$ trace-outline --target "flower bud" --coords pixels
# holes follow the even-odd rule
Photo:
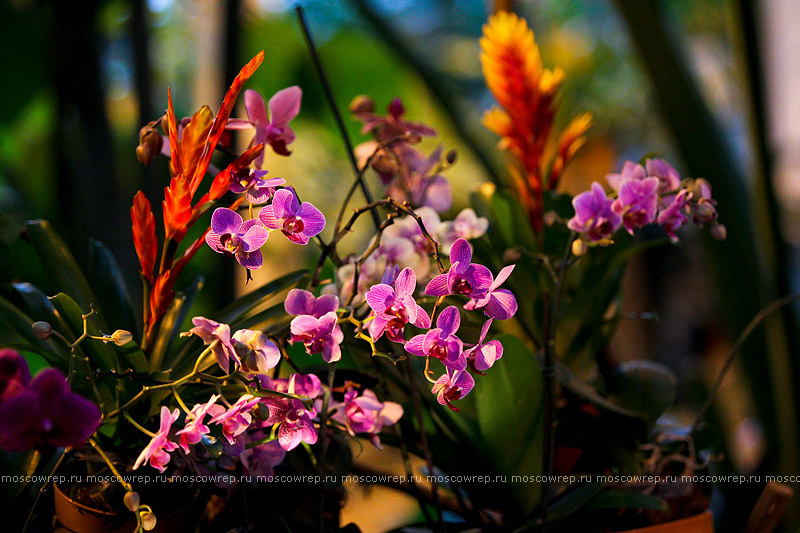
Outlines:
[[[520,260],[521,254],[518,248],[508,248],[503,254],[503,260],[505,264],[511,263],[515,263]]]
[[[700,225],[713,222],[717,217],[717,213],[715,208],[709,200],[703,198],[697,204],[694,211],[693,219],[696,224]]]
[[[267,406],[263,403],[259,403],[253,410],[253,414],[257,420],[267,420],[270,414]]]
[[[142,511],[140,515],[142,526],[145,531],[150,531],[154,529],[156,525],[156,516],[152,512],[146,511]]]
[[[49,339],[52,333],[52,327],[50,323],[43,321],[37,321],[32,324],[32,330],[35,336],[36,336],[40,339],[45,340]]]
[[[543,221],[546,226],[551,227],[557,222],[559,218],[557,213],[553,210],[548,210],[550,211],[545,212],[543,217]]]
[[[111,336],[111,340],[118,346],[123,346],[132,340],[132,334],[128,331],[119,329],[115,331]]]
[[[711,187],[710,183],[706,180],[702,178],[698,178],[693,181],[690,186],[690,191],[695,199],[711,199]]]
[[[126,493],[123,499],[125,505],[127,509],[133,512],[137,511],[139,507],[140,503],[140,495],[136,492],[131,491]]]
[[[155,129],[156,122],[152,122],[140,130],[139,137],[139,144],[136,149],[137,158],[143,165],[149,165],[153,157],[160,153],[163,143],[163,138],[159,132]]]
[[[588,247],[585,241],[581,239],[577,239],[573,241],[571,248],[574,256],[579,257],[584,255],[588,252]]]
[[[362,113],[372,113],[375,109],[375,105],[373,100],[369,96],[365,95],[358,95],[353,99],[349,105],[349,109],[351,113],[355,114]]]
[[[457,150],[455,149],[451,149],[453,150],[448,151],[445,157],[446,161],[448,165],[453,165],[457,159]]]
[[[710,228],[710,232],[711,236],[715,239],[721,241],[725,240],[727,236],[726,226],[722,224],[716,224]]]

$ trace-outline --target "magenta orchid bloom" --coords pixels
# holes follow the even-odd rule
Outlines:
[[[293,319],[290,325],[291,337],[291,342],[302,342],[305,346],[307,353],[312,354],[321,353],[323,358],[327,362],[335,362],[342,358],[340,345],[344,338],[343,334],[338,324],[338,318],[335,312],[330,312],[319,318],[308,315],[301,315]]]
[[[11,349],[0,349],[0,401],[24,391],[30,381],[30,372],[27,362],[23,356],[16,351]]]
[[[591,190],[581,193],[574,198],[572,202],[576,212],[575,216],[568,221],[567,226],[573,231],[587,235],[590,240],[595,242],[609,239],[621,224],[623,218],[612,210],[613,200],[608,198],[604,189],[599,183],[593,181]]]
[[[443,222],[438,230],[440,245],[440,249],[444,252],[449,254],[451,248],[455,241],[462,238],[468,240],[472,240],[481,237],[486,233],[489,223],[487,218],[483,217],[478,217],[474,210],[470,208],[465,208],[451,221]]]
[[[248,373],[265,373],[276,366],[281,357],[280,351],[276,345],[266,337],[263,332],[244,329],[236,332],[232,338],[232,343],[241,361],[241,371]]]
[[[668,197],[666,201],[671,202],[658,214],[657,223],[663,226],[666,233],[673,242],[677,242],[678,238],[675,231],[689,221],[683,212],[687,206],[687,191],[683,190],[674,197]]]
[[[269,144],[277,154],[287,156],[291,153],[286,147],[295,140],[295,135],[288,123],[299,114],[302,97],[302,90],[297,86],[293,86],[280,90],[271,97],[266,106],[263,98],[256,90],[246,90],[244,94],[245,107],[249,120],[229,120],[227,127],[231,129],[240,129],[250,126],[255,127],[255,134],[251,146],[261,143]],[[263,151],[255,160],[255,164],[259,167],[263,164]],[[269,107],[269,117],[266,111]]]
[[[483,298],[470,300],[464,305],[464,309],[469,310],[483,309],[485,315],[491,319],[505,320],[513,317],[518,308],[517,300],[511,291],[499,288],[511,274],[516,265],[510,265],[503,268],[498,274],[497,278],[493,279],[488,291]]]
[[[324,229],[326,221],[323,214],[309,202],[300,203],[293,189],[285,188],[277,191],[273,197],[272,203],[262,208],[259,214],[259,218],[266,227],[272,229],[279,229],[294,243],[303,245],[307,244],[310,238],[316,236]]]
[[[480,299],[484,297],[492,285],[492,275],[488,268],[483,265],[471,263],[472,251],[468,242],[464,239],[458,239],[453,245],[450,252],[451,267],[448,273],[438,275],[431,280],[426,287],[425,293],[429,295],[440,296],[451,294],[459,294],[468,296],[475,299]]]
[[[373,340],[380,338],[385,332],[388,338],[394,342],[404,343],[403,334],[405,324],[411,323],[419,328],[430,328],[430,318],[423,308],[415,302],[413,294],[416,289],[416,276],[413,270],[407,267],[400,272],[392,284],[383,283],[372,286],[365,296],[368,305],[373,309],[375,317],[368,327]]]
[[[618,198],[612,203],[612,210],[617,214],[622,216],[622,222],[628,232],[632,235],[635,228],[646,226],[655,221],[658,203],[659,178],[651,177],[640,180],[636,179],[625,179],[620,183]]]
[[[361,133],[375,132],[377,138],[383,142],[391,140],[405,135],[412,134],[423,136],[436,136],[436,130],[422,123],[403,120],[405,109],[400,98],[395,98],[389,105],[387,109],[387,116],[384,117],[371,112],[360,112],[355,114],[355,118],[363,123]]]
[[[297,316],[302,315],[308,315],[319,318],[328,313],[337,310],[339,306],[339,298],[335,295],[330,294],[322,295],[317,299],[310,291],[299,289],[293,289],[289,291],[284,304],[285,309],[288,314]]]
[[[647,173],[644,167],[640,164],[630,161],[626,161],[623,165],[621,173],[610,173],[605,176],[606,180],[615,191],[619,191],[622,182],[628,179],[638,180],[642,180],[647,177]]]
[[[166,406],[162,406],[160,414],[160,429],[141,453],[137,459],[133,467],[134,471],[145,462],[149,460],[150,466],[157,469],[162,473],[166,469],[166,465],[170,460],[170,452],[178,448],[178,445],[168,439],[170,430],[174,422],[179,418],[180,412],[177,408],[171,413]]]
[[[248,393],[239,398],[236,403],[226,410],[224,407],[217,405],[210,406],[209,412],[212,416],[210,423],[222,424],[223,428],[223,435],[227,440],[229,444],[233,445],[236,441],[236,437],[243,433],[250,425],[252,421],[252,416],[250,412],[259,402],[259,398],[253,396]]]
[[[175,435],[179,435],[179,444],[186,454],[190,453],[189,445],[194,445],[200,442],[203,436],[209,433],[210,429],[203,422],[204,418],[220,397],[219,395],[212,395],[208,402],[204,404],[198,404],[193,407],[191,411],[186,417],[186,421],[184,429],[177,431]]]
[[[658,178],[659,180],[658,194],[663,195],[679,190],[681,182],[680,176],[675,168],[662,159],[648,159],[645,164],[646,171],[648,176]]]
[[[379,434],[384,428],[397,422],[404,415],[402,406],[394,402],[380,402],[374,392],[366,388],[359,397],[356,389],[349,389],[345,394],[343,402],[330,406],[335,412],[331,415],[331,419],[345,425],[350,434],[363,433],[369,434],[371,442],[379,449],[381,449]]]
[[[446,373],[438,378],[431,390],[432,393],[437,394],[437,401],[442,405],[446,405],[452,410],[458,412],[458,408],[453,406],[451,402],[466,397],[475,385],[474,378],[465,370],[459,370],[447,369]]]
[[[458,370],[465,369],[467,361],[463,351],[463,342],[455,335],[460,325],[460,315],[457,307],[451,306],[441,312],[437,318],[436,327],[425,334],[421,334],[411,338],[405,345],[406,351],[414,355],[431,357],[440,359],[446,367]]]
[[[313,444],[317,442],[318,435],[311,418],[317,415],[313,410],[308,410],[301,400],[278,397],[266,397],[261,400],[269,408],[269,417],[264,423],[265,427],[280,424],[278,431],[278,441],[281,447],[286,451],[292,450],[302,442]]]
[[[229,188],[232,193],[239,194],[246,193],[246,198],[250,203],[255,205],[266,203],[275,192],[276,188],[286,183],[285,179],[281,178],[262,179],[269,171],[252,169],[247,168],[240,173],[232,177]]]
[[[12,350],[3,350],[2,364],[4,377],[11,374],[11,379],[6,382],[0,402],[0,447],[9,452],[20,452],[43,446],[76,447],[83,445],[100,425],[101,417],[100,409],[91,401],[70,391],[66,378],[60,370],[53,368],[44,369],[31,381],[27,365],[19,354]]]
[[[246,221],[236,212],[226,208],[217,208],[212,215],[211,224],[211,229],[206,236],[206,243],[216,252],[234,256],[241,265],[248,269],[258,269],[262,266],[263,258],[260,249],[268,238],[269,232],[255,219]]]
[[[219,365],[226,374],[230,374],[230,360],[233,359],[236,367],[240,366],[241,362],[231,341],[229,326],[203,317],[195,317],[191,320],[195,326],[188,333],[199,336],[203,341],[206,346],[216,342],[212,349]]]
[[[245,475],[253,477],[267,481],[271,481],[274,474],[274,467],[282,463],[287,452],[282,448],[277,440],[272,440],[251,448],[247,448],[239,455]],[[253,442],[263,439],[267,436],[263,431],[257,431],[248,436],[250,441]]]
[[[479,339],[476,345],[465,352],[465,356],[473,367],[479,371],[485,371],[492,367],[494,363],[502,357],[503,353],[503,347],[499,340],[484,341],[489,330],[493,320],[489,318],[482,327]]]

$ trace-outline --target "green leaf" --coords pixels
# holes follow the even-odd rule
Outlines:
[[[550,522],[563,519],[573,514],[585,506],[600,494],[606,484],[596,482],[577,486],[550,504],[547,509],[547,521]]]
[[[293,286],[307,274],[307,270],[297,270],[272,281],[237,299],[214,315],[214,319],[221,322],[229,324],[236,321],[250,313],[258,306],[263,303],[275,293]]]
[[[172,303],[162,319],[158,334],[155,341],[150,357],[150,371],[153,372],[162,369],[162,363],[169,348],[178,334],[184,319],[185,319],[197,293],[202,289],[205,279],[201,276],[196,276],[192,283],[190,283],[184,291],[177,292]]]
[[[98,241],[90,240],[90,276],[93,286],[100,298],[100,303],[105,313],[106,320],[113,330],[120,329],[128,330],[136,336],[136,325],[128,291],[116,259],[104,244]]]
[[[649,494],[624,490],[610,489],[600,493],[585,506],[584,510],[620,509],[629,508],[665,511],[668,509],[668,504],[662,498]]]
[[[22,299],[29,311],[29,314],[34,321],[45,321],[51,324],[58,331],[66,329],[66,325],[58,314],[47,296],[37,287],[29,283],[13,283],[12,286],[15,291]]]
[[[8,325],[10,329],[16,333],[26,341],[32,345],[32,352],[37,348],[42,351],[41,355],[48,354],[54,356],[63,353],[52,339],[44,340],[38,338],[33,332],[31,328],[34,321],[26,315],[9,301],[4,298],[0,297],[0,319]],[[54,362],[59,360],[62,364],[66,358],[60,355],[57,359],[53,359]]]
[[[534,356],[521,340],[511,335],[501,335],[499,339],[504,347],[503,358],[484,376],[479,376],[475,387],[477,419],[484,442],[498,471],[509,476],[531,476],[540,475],[542,470],[543,404],[543,377],[539,366]],[[517,501],[527,513],[538,504],[541,497],[541,484],[529,483],[511,478],[511,489]]]
[[[609,399],[616,404],[633,411],[653,424],[674,401],[678,391],[678,379],[668,367],[657,362],[644,360],[635,360],[622,363],[609,378],[607,384]]]
[[[57,291],[66,293],[78,304],[81,309],[89,310],[89,304],[93,305],[98,314],[98,325],[103,329],[109,329],[101,312],[101,306],[84,275],[64,241],[59,237],[46,220],[34,220],[26,222],[26,231],[33,245],[35,252],[41,263],[51,276],[52,282]]]

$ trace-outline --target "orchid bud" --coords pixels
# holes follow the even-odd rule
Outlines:
[[[365,95],[358,95],[350,102],[349,107],[350,112],[354,114],[365,113],[372,113],[375,109],[375,105],[373,100],[369,96]]]
[[[51,324],[47,322],[43,321],[37,321],[32,324],[32,330],[35,336],[42,340],[46,340],[50,338],[53,330]]]
[[[508,248],[503,254],[503,261],[506,263],[515,263],[520,260],[521,254],[518,248]]]
[[[551,227],[557,222],[559,218],[557,213],[553,210],[548,210],[550,211],[545,212],[543,216],[543,221],[546,226]]]
[[[388,113],[392,115],[396,119],[400,118],[404,115],[405,111],[404,107],[400,98],[395,98],[387,108]]]
[[[140,515],[142,527],[145,531],[150,531],[154,529],[156,525],[156,516],[152,512],[146,511],[142,511]]]
[[[257,420],[267,420],[270,415],[268,407],[264,403],[260,403],[253,409],[253,414]]]
[[[137,511],[139,507],[140,503],[140,498],[139,493],[132,491],[126,493],[123,499],[125,505],[127,509],[133,512]]]
[[[715,239],[721,241],[725,240],[727,236],[726,226],[722,224],[716,224],[710,228],[710,232],[711,236]]]
[[[704,198],[700,200],[695,208],[693,218],[695,223],[698,224],[710,223],[717,219],[717,214],[716,210],[709,200]]]
[[[457,159],[457,150],[455,149],[451,149],[453,150],[448,151],[445,157],[446,161],[448,165],[453,165]]]
[[[137,158],[144,165],[149,165],[153,157],[160,153],[163,143],[163,138],[159,132],[155,129],[155,123],[151,123],[140,129],[139,140],[139,144],[136,149]]]
[[[115,331],[111,336],[111,340],[118,346],[123,346],[132,340],[132,334],[128,331],[119,329]]]
[[[162,116],[160,120],[160,126],[162,131],[164,135],[168,135],[169,133],[169,121],[166,111]]]
[[[703,198],[710,199],[711,197],[711,187],[710,183],[706,180],[702,178],[699,178],[694,180],[690,187],[690,190],[693,196],[694,197],[699,199]]]
[[[588,252],[588,247],[585,241],[581,239],[577,239],[573,241],[571,248],[574,256],[579,257],[584,255]]]

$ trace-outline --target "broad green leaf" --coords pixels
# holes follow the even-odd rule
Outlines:
[[[28,313],[34,321],[45,321],[51,324],[53,328],[59,331],[67,328],[67,326],[58,314],[47,296],[37,287],[29,283],[13,283],[12,286],[16,293],[21,297],[28,309]]]
[[[188,287],[183,291],[177,292],[175,298],[161,321],[160,327],[152,350],[150,354],[150,372],[161,370],[162,365],[169,347],[170,347],[175,339],[196,295],[202,287],[204,283],[204,278],[198,275]]]
[[[51,276],[52,282],[57,291],[67,294],[83,309],[88,309],[90,304],[93,305],[98,314],[97,320],[100,328],[109,329],[101,312],[101,306],[84,275],[64,241],[60,238],[47,221],[43,220],[34,220],[26,222],[26,231],[41,263]]]
[[[8,325],[10,329],[16,333],[26,341],[32,345],[31,351],[40,350],[42,355],[48,354],[52,356],[59,354],[58,359],[53,359],[54,363],[60,360],[64,362],[63,352],[52,338],[47,340],[43,340],[34,335],[31,327],[34,321],[26,315],[9,301],[4,298],[0,297],[0,319]]]
[[[114,256],[104,244],[98,241],[90,240],[90,277],[92,285],[98,296],[107,322],[112,330],[123,329],[130,331],[136,337],[136,325],[128,291],[122,273]]]
[[[293,286],[298,282],[307,274],[307,270],[298,270],[285,275],[264,285],[245,295],[237,299],[214,315],[215,320],[225,323],[230,323],[235,322],[253,311],[258,305],[262,304],[275,293]]]
[[[595,498],[603,491],[604,483],[595,482],[577,486],[573,488],[554,501],[548,506],[547,513],[547,521],[549,522],[563,519],[573,514],[588,504],[591,500]]]
[[[540,476],[542,469],[543,403],[543,377],[539,366],[533,354],[517,337],[502,334],[499,338],[504,348],[503,356],[485,376],[478,376],[474,392],[476,396],[477,419],[484,442],[498,471],[509,476],[512,492],[524,511],[529,512],[539,503],[541,495],[541,484],[513,480],[510,476]]]

